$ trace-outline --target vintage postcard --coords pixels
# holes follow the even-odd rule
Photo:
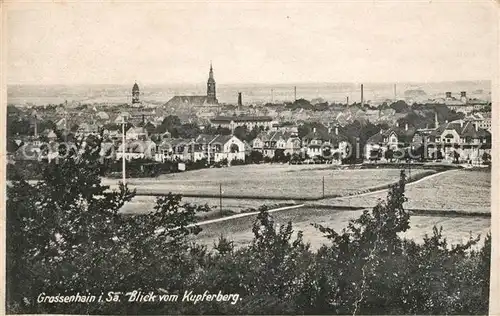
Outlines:
[[[491,268],[500,260],[498,248],[498,119],[499,82],[498,41],[499,6],[495,1],[303,1],[145,1],[51,1],[43,2],[3,1],[2,7],[2,106],[5,129],[2,135],[4,190],[4,313],[9,314],[179,314],[338,314],[342,315],[389,314],[500,314],[500,304],[495,299],[500,278]]]

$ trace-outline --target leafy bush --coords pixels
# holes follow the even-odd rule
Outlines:
[[[122,185],[118,191],[110,192],[100,184],[101,165],[95,154],[86,153],[78,159],[67,159],[58,165],[50,164],[43,170],[43,180],[34,186],[21,179],[12,182],[7,191],[7,253],[7,313],[170,314],[446,314],[486,314],[488,306],[491,237],[487,236],[484,246],[478,250],[471,250],[480,238],[471,238],[466,244],[448,245],[438,228],[420,244],[400,237],[400,233],[409,229],[409,215],[403,208],[406,177],[402,170],[400,182],[391,187],[386,200],[354,220],[341,233],[320,225],[315,225],[331,242],[312,252],[300,232],[294,232],[291,221],[285,224],[275,223],[265,206],[261,208],[252,228],[254,237],[250,245],[238,248],[222,235],[212,251],[191,241],[201,228],[195,225],[198,212],[207,211],[206,207],[182,204],[180,196],[171,195],[157,199],[154,211],[143,216],[121,216],[118,210],[135,195]],[[62,304],[36,303],[38,295],[101,293],[112,291],[128,292],[133,290],[158,293],[175,293],[182,297],[184,291],[239,294],[240,300],[234,304],[208,301],[191,304],[178,302],[160,303],[98,302],[94,304]]]

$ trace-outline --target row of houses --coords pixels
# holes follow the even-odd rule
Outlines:
[[[471,118],[458,120],[450,122],[446,121],[444,124],[435,126],[434,128],[418,129],[411,128],[407,125],[403,128],[399,126],[383,130],[369,138],[365,147],[365,157],[369,159],[374,157],[374,153],[382,160],[386,157],[385,153],[389,150],[399,150],[403,148],[415,150],[420,147],[423,148],[422,154],[429,158],[442,156],[444,160],[454,160],[456,155],[458,155],[458,160],[464,162],[479,162],[485,153],[491,155],[491,133],[486,129],[481,127],[479,123]]]

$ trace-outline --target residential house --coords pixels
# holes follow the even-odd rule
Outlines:
[[[401,128],[397,122],[395,127],[393,127],[386,130],[381,130],[376,134],[370,137],[367,141],[364,151],[364,157],[368,160],[377,159],[385,160],[385,152],[389,149],[395,151],[411,147],[416,130],[416,129],[412,127],[410,128],[406,123],[404,128]]]
[[[99,126],[96,124],[89,124],[84,122],[80,124],[76,132],[76,135],[80,136],[84,136],[95,135],[99,134]]]
[[[312,158],[317,157],[322,157],[327,159],[336,156],[338,160],[347,156],[349,149],[348,139],[343,135],[339,134],[338,127],[335,127],[334,131],[329,127],[327,131],[323,130],[318,130],[315,128],[307,135],[302,140],[302,145],[308,157]]]
[[[210,124],[214,127],[218,127],[227,128],[233,131],[236,127],[241,126],[246,126],[248,130],[252,130],[255,127],[259,127],[261,126],[265,128],[271,128],[274,123],[272,117],[268,116],[218,116],[210,120]]]
[[[427,151],[429,156],[432,157],[434,152],[440,151],[445,160],[454,161],[455,152],[459,154],[459,161],[476,163],[480,163],[482,155],[485,153],[491,154],[491,133],[485,129],[479,127],[480,124],[471,120],[455,120],[457,121],[447,122],[433,130],[427,138]]]
[[[123,144],[120,144],[116,153],[116,159],[122,159],[124,153],[126,160],[137,159],[154,159],[156,155],[157,147],[153,141],[149,140],[129,140],[125,142],[125,153],[124,151]]]
[[[301,142],[299,138],[297,133],[293,132],[273,131],[268,132],[263,132],[258,135],[252,142],[252,146],[253,150],[261,152],[265,158],[266,157],[272,158],[276,155],[276,150],[282,150],[285,155],[289,154],[292,155],[295,153],[299,153],[301,149]]]
[[[210,143],[210,147],[213,148],[214,160],[215,162],[219,162],[226,159],[229,163],[234,160],[245,160],[245,146],[244,142],[233,135],[219,135]]]
[[[148,134],[147,130],[143,127],[131,127],[126,131],[126,135],[125,136],[127,140],[144,140],[148,139]]]

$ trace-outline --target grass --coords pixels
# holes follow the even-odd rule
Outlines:
[[[288,221],[292,221],[295,233],[300,230],[303,231],[305,241],[310,242],[313,249],[317,249],[323,244],[328,244],[328,240],[317,230],[310,223],[320,224],[334,229],[340,231],[348,225],[349,220],[359,217],[362,211],[341,211],[318,209],[309,210],[300,209],[295,209],[271,214],[277,223],[285,225]],[[432,227],[435,225],[443,227],[443,234],[449,243],[456,243],[468,240],[472,232],[474,237],[479,233],[483,238],[490,230],[491,223],[489,218],[473,218],[425,216],[412,216],[410,222],[411,229],[401,235],[401,236],[420,242],[425,234],[432,234]],[[253,235],[251,230],[252,224],[256,217],[255,215],[242,218],[235,219],[228,222],[222,222],[214,223],[202,226],[203,230],[196,238],[196,241],[211,247],[221,234],[234,241],[236,247],[247,245],[252,241]]]
[[[411,209],[444,209],[464,211],[485,212],[490,212],[491,172],[467,170],[451,170],[436,176],[414,184],[408,184],[405,193],[409,201],[405,203],[405,207]],[[388,192],[380,192],[361,196],[336,198],[318,201],[319,204],[361,206],[374,206],[378,201],[386,198]]]
[[[241,197],[251,199],[272,199],[285,200],[306,198],[313,199],[321,198],[323,189],[323,176],[325,180],[325,196],[340,196],[379,186],[387,185],[398,180],[400,171],[396,169],[369,169],[339,170],[332,167],[328,169],[320,165],[286,165],[275,164],[271,165],[258,165],[236,166],[219,169],[205,169],[181,173],[163,175],[157,178],[139,179],[129,179],[129,186],[137,189],[137,193],[162,194],[170,192],[191,195],[205,195],[217,197],[220,189],[219,185],[222,184],[223,196],[236,198]],[[412,175],[434,171],[420,170],[412,170]],[[107,180],[104,184],[116,184],[116,181]]]

